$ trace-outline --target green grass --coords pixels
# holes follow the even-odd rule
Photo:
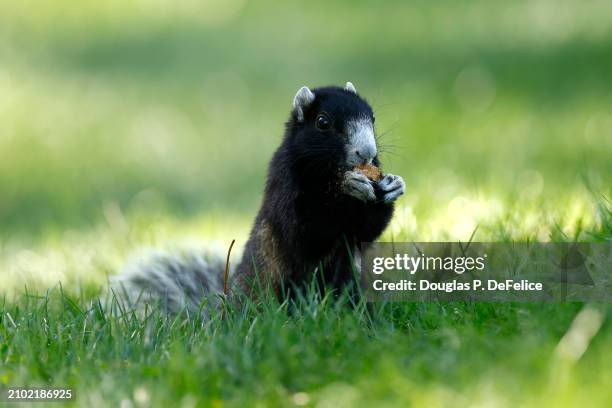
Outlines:
[[[0,386],[69,385],[76,388],[78,406],[116,405],[130,399],[133,405],[289,405],[303,402],[324,406],[411,403],[415,406],[495,405],[610,406],[612,382],[610,307],[606,305],[558,304],[377,304],[370,312],[316,299],[290,307],[269,301],[259,310],[236,310],[225,321],[154,315],[145,324],[131,316],[109,316],[98,310],[94,299],[105,292],[107,277],[118,272],[131,254],[145,247],[218,247],[222,252],[235,237],[238,257],[260,200],[268,160],[280,140],[291,99],[299,86],[352,83],[373,105],[382,137],[384,170],[404,176],[408,187],[382,240],[415,241],[468,240],[475,230],[475,241],[611,241],[610,201],[612,196],[612,8],[608,1],[390,1],[374,5],[361,1],[321,2],[222,1],[192,2],[106,0],[102,2],[8,0],[0,4]],[[604,321],[581,356],[570,359],[563,351],[564,340],[585,332],[576,316],[595,316]]]
[[[504,406],[542,406],[609,405],[610,357],[608,349],[612,336],[612,327],[606,322],[580,361],[565,358],[558,350],[558,344],[575,317],[586,306],[577,304],[481,304],[459,303],[397,304],[375,305],[369,313],[364,307],[350,308],[343,303],[312,297],[291,307],[268,301],[257,310],[231,308],[224,321],[217,317],[205,322],[193,317],[168,318],[154,311],[144,322],[130,314],[108,315],[95,303],[64,294],[56,288],[42,297],[24,293],[16,303],[3,305],[0,333],[2,339],[0,377],[4,384],[71,386],[76,390],[78,404],[82,406],[117,405],[124,400],[134,401],[135,405],[169,406],[178,403],[189,406],[229,405],[242,406],[256,404],[267,406],[313,405],[368,406],[374,403],[392,405],[465,406],[478,404]],[[585,308],[600,317],[609,315],[610,307],[592,305]]]
[[[13,291],[6,295],[0,307],[0,383],[6,386],[72,386],[76,391],[78,406],[116,405],[130,401],[136,406],[165,406],[179,403],[185,406],[244,405],[285,406],[305,404],[309,406],[369,406],[373,404],[428,406],[516,405],[531,406],[608,406],[612,400],[610,391],[612,327],[609,320],[612,310],[608,304],[548,303],[396,303],[349,306],[342,299],[320,298],[312,293],[294,303],[282,303],[266,297],[258,307],[248,304],[238,308],[229,306],[224,320],[219,313],[205,320],[193,315],[168,316],[153,308],[144,316],[136,315],[128,309],[116,308],[112,314],[102,307],[115,299],[104,288],[104,276],[117,269],[131,250],[146,245],[162,246],[156,239],[166,238],[175,243],[174,235],[189,235],[186,227],[156,220],[157,231],[152,233],[147,223],[132,222],[127,230],[103,228],[90,237],[79,236],[80,247],[71,242],[53,245],[55,252],[21,253],[8,261],[8,266],[30,265],[30,278],[15,279]],[[567,236],[560,225],[549,225],[552,240],[609,241],[612,236],[612,216],[609,205],[601,203],[598,226],[574,229],[576,236]],[[231,222],[200,220],[197,226],[222,240],[226,232],[216,229]],[[482,234],[490,231],[501,240],[512,235],[501,222],[482,226]],[[574,323],[581,315],[595,315],[595,329]],[[19,289],[16,282],[52,288],[44,292]],[[41,284],[49,268],[59,268],[64,276],[51,275]],[[68,282],[69,288],[52,284],[53,278]],[[587,339],[584,343],[568,342],[577,337]]]

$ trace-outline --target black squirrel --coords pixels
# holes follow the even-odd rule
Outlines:
[[[404,193],[405,185],[401,177],[388,174],[375,182],[354,168],[367,163],[380,168],[374,126],[375,118],[371,107],[357,92],[352,83],[348,82],[345,87],[300,88],[295,96],[283,140],[270,162],[263,201],[238,266],[231,274],[230,287],[232,292],[241,292],[253,298],[256,282],[266,282],[280,299],[310,282],[315,274],[325,287],[340,288],[354,283],[354,271],[359,265],[361,242],[373,242],[384,231],[392,216],[395,200]],[[223,274],[225,263],[222,256],[208,256],[192,253],[182,255],[159,253],[140,262],[129,264],[124,274],[115,279],[131,302],[162,301],[170,311],[177,311],[184,307],[197,311],[204,298],[223,293]]]

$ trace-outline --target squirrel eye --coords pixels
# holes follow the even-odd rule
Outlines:
[[[327,130],[331,127],[331,123],[329,119],[326,115],[323,114],[319,114],[321,115],[318,115],[315,121],[315,126],[316,126],[318,130],[323,130],[321,131]]]

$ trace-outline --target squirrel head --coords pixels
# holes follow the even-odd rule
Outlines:
[[[355,87],[351,82],[347,82],[344,88],[331,86],[311,89],[305,86],[301,87],[297,92],[293,101],[293,109],[287,127],[287,137],[290,149],[300,161],[306,162],[315,168],[317,163],[323,168],[330,168],[330,170],[349,169],[362,164],[378,164],[373,111],[367,101],[358,95]]]

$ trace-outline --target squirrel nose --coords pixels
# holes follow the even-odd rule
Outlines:
[[[349,151],[351,157],[350,160],[359,164],[366,164],[371,162],[376,157],[377,151],[375,138],[373,128],[370,121],[361,120],[350,124],[348,131],[349,139],[348,141],[349,145],[348,153]]]
[[[364,149],[356,149],[355,151],[355,155],[364,163],[369,163],[376,156],[376,152],[375,149],[371,149],[368,148]]]

